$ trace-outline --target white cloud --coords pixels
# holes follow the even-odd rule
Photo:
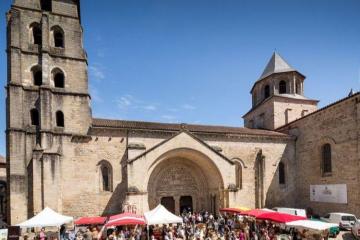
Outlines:
[[[194,110],[197,108],[195,106],[188,104],[183,104],[181,107],[186,110]]]
[[[121,109],[128,109],[132,104],[133,106],[133,97],[130,95],[125,95],[116,100],[117,106]]]
[[[95,80],[99,81],[104,79],[105,78],[105,74],[102,69],[101,66],[98,66],[92,65],[88,67],[89,71],[91,76],[94,77]]]
[[[144,109],[149,111],[153,111],[157,110],[157,107],[154,105],[147,105],[143,107]]]

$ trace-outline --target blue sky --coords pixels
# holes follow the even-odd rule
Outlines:
[[[98,117],[149,121],[174,122],[242,126],[243,122],[241,116],[251,107],[251,97],[249,92],[255,80],[259,77],[271,55],[275,49],[294,67],[306,76],[305,87],[305,95],[311,98],[319,99],[321,107],[346,96],[351,88],[358,92],[360,79],[360,1],[354,0],[339,1],[317,0],[257,0],[251,1],[229,0],[171,0],[126,0],[86,1],[82,0],[82,22],[84,29],[84,40],[89,59],[89,77],[93,116]],[[0,22],[0,62],[1,86],[6,85],[5,17],[1,17]],[[5,154],[5,90],[0,92],[2,104],[0,111],[0,130],[2,134],[0,141],[0,154]],[[11,0],[2,0],[0,4],[0,12],[4,13],[10,8]]]

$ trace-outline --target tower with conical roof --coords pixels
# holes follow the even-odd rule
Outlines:
[[[252,128],[257,128],[273,130],[288,123],[304,116],[316,110],[318,101],[304,97],[304,84],[305,76],[291,66],[276,52],[274,52],[260,77],[254,84],[250,92],[252,95],[252,109],[243,116],[245,127]]]

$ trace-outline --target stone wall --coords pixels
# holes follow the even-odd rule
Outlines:
[[[297,180],[297,195],[298,201],[296,201],[297,207],[304,208],[310,207],[317,213],[322,215],[328,212],[347,212],[360,215],[360,210],[359,201],[360,197],[359,184],[359,152],[358,139],[359,127],[358,123],[360,114],[359,101],[360,101],[358,94],[331,105],[322,110],[313,113],[280,129],[282,131],[290,133],[297,137],[296,144]],[[310,201],[310,185],[317,185],[319,184],[347,184],[348,203],[346,204],[315,202]],[[330,143],[332,152],[332,173],[325,176],[322,172],[322,156],[321,149],[324,143]]]

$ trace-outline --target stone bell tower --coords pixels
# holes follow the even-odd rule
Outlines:
[[[91,123],[90,97],[88,93],[87,59],[82,40],[83,31],[80,22],[80,0],[14,0],[11,8],[7,15],[7,47],[8,69],[6,108],[7,128],[6,132],[7,142],[8,211],[8,222],[13,224],[21,221],[48,206],[58,211],[62,211],[61,192],[61,166],[63,159],[62,153],[66,151],[66,144],[70,142],[73,135],[86,135]]]
[[[304,84],[305,76],[297,70],[289,65],[278,53],[274,52],[265,69],[258,80],[254,84],[251,90],[252,98],[252,109],[243,116],[245,127],[252,128],[257,128],[273,130],[288,123],[304,116],[316,110],[318,101],[316,100],[310,99],[304,96]]]

